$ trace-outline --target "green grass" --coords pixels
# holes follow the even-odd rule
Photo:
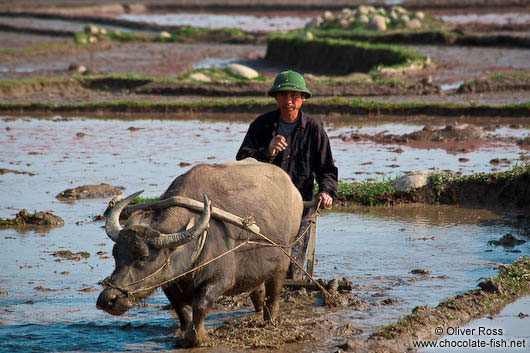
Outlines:
[[[394,187],[383,181],[383,182],[366,183],[358,184],[352,184],[341,182],[339,182],[338,189],[338,194],[339,198],[343,198],[349,201],[363,205],[374,206],[380,204],[384,204],[394,197],[395,189]]]
[[[530,164],[524,164],[520,165],[516,164],[510,170],[492,173],[477,173],[470,175],[458,175],[450,173],[438,173],[434,174],[429,177],[429,184],[433,186],[448,183],[456,183],[470,181],[474,181],[480,183],[484,183],[488,184],[502,182],[507,182],[515,180],[525,173],[530,173]]]
[[[268,38],[267,60],[275,62],[280,61],[285,65],[297,65],[300,57],[306,55],[315,55],[315,50],[330,57],[334,60],[342,60],[339,65],[342,73],[345,69],[349,72],[368,72],[372,70],[380,70],[384,68],[405,68],[414,65],[423,66],[427,59],[424,55],[402,46],[387,44],[372,43],[354,40],[330,38],[320,38],[316,36],[312,39],[307,39],[303,31],[295,31],[291,32],[271,34]],[[319,62],[316,58],[312,61],[302,60],[308,70],[315,66],[312,70],[320,70],[330,64]]]

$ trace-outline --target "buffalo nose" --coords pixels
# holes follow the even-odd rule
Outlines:
[[[97,309],[103,310],[114,307],[116,303],[117,297],[117,292],[114,290],[105,289],[104,291],[100,293],[99,297],[98,297],[96,305]]]

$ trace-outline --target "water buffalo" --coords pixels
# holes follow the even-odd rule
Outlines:
[[[222,295],[234,295],[245,291],[249,292],[256,311],[263,311],[264,320],[272,320],[277,316],[279,308],[279,296],[290,260],[279,248],[249,243],[195,271],[175,280],[175,277],[218,256],[250,239],[265,243],[262,239],[236,226],[211,217],[209,200],[204,197],[204,207],[201,215],[186,208],[176,206],[154,211],[148,225],[133,220],[134,213],[123,228],[119,222],[119,215],[135,195],[131,195],[114,206],[107,218],[106,225],[107,234],[114,242],[115,271],[103,281],[104,287],[97,301],[97,307],[113,315],[122,315],[137,302],[149,296],[157,287],[161,287],[178,315],[185,340],[191,345],[198,345],[206,339],[204,319],[217,298]],[[286,245],[294,241],[300,224],[303,207],[301,195],[284,171],[273,165],[259,162],[251,158],[241,161],[215,165],[200,164],[175,179],[159,200],[165,200],[175,196],[181,196],[200,201],[205,194],[216,207],[242,217],[252,216],[262,233],[278,244]]]

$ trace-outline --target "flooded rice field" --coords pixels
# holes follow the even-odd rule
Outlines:
[[[159,25],[182,26],[189,26],[214,29],[230,27],[252,32],[269,32],[293,30],[303,28],[311,19],[311,17],[303,16],[280,16],[237,14],[206,13],[174,13],[170,14],[125,14],[118,16],[118,19],[129,20],[127,21],[150,23]]]
[[[174,178],[199,162],[218,163],[233,160],[247,127],[247,123],[188,120],[129,120],[66,118],[38,119],[28,118],[0,120],[0,167],[34,173],[34,175],[8,173],[0,176],[0,218],[10,218],[24,207],[30,212],[48,210],[64,219],[65,227],[50,229],[0,229],[0,245],[2,249],[0,283],[0,351],[153,351],[174,349],[177,321],[165,307],[169,302],[159,291],[143,304],[118,318],[95,309],[100,281],[112,272],[114,265],[111,253],[113,243],[101,228],[104,222],[91,220],[104,210],[109,199],[80,200],[73,202],[59,202],[55,197],[60,191],[82,185],[106,183],[125,187],[125,195],[145,188],[145,196],[156,196],[162,193]],[[436,305],[440,300],[475,287],[482,278],[496,275],[498,265],[513,262],[517,257],[530,255],[530,242],[507,248],[488,244],[508,233],[524,239],[505,212],[444,206],[387,207],[359,208],[326,213],[320,218],[315,270],[318,278],[347,278],[354,283],[354,293],[369,305],[367,310],[340,309],[334,313],[333,320],[361,328],[366,337],[379,326],[406,314],[416,305]],[[458,162],[459,156],[433,146],[429,149],[402,146],[403,153],[391,153],[400,146],[347,142],[335,137],[332,141],[341,180],[363,180],[394,176],[406,171],[432,168],[466,172],[489,171],[495,168],[487,162],[493,157],[516,160],[522,152],[515,146],[504,144],[486,144],[465,155],[471,160],[466,163]],[[327,127],[331,137],[351,131],[373,134],[387,130],[400,134],[416,130],[420,126],[389,124]],[[212,312],[205,323],[211,328],[231,318],[251,313],[247,308]],[[525,128],[515,129],[504,127],[496,132],[521,137],[529,132]],[[315,351],[327,352],[337,343],[331,339],[316,343]],[[323,311],[322,307],[309,307],[308,310]],[[391,305],[379,305],[387,300]]]

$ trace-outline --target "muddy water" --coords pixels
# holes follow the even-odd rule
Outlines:
[[[506,306],[501,312],[490,317],[482,318],[462,327],[460,331],[456,331],[452,327],[449,332],[451,334],[441,339],[446,347],[442,348],[433,348],[420,350],[421,353],[434,353],[441,352],[464,353],[469,352],[471,348],[456,348],[471,340],[477,342],[483,342],[485,348],[481,351],[494,352],[527,352],[530,348],[530,332],[528,329],[530,320],[528,315],[530,306],[530,296],[526,296],[517,301]]]
[[[112,120],[64,119],[57,116],[54,120],[24,119],[0,120],[0,167],[32,172],[37,175],[7,174],[0,176],[0,218],[11,217],[21,209],[50,210],[65,220],[65,227],[51,230],[0,230],[0,269],[0,351],[136,351],[172,349],[177,325],[171,314],[162,308],[168,301],[158,292],[143,305],[120,317],[113,317],[94,308],[99,288],[97,282],[112,272],[111,242],[100,227],[104,224],[90,220],[105,208],[107,199],[85,200],[68,203],[57,201],[54,196],[65,189],[87,184],[107,183],[126,187],[126,194],[145,188],[147,197],[159,195],[175,177],[191,168],[183,163],[217,163],[232,160],[246,130],[247,123],[202,121]],[[356,284],[355,293],[372,305],[388,298],[395,299],[395,304],[384,306],[371,305],[367,312],[358,312],[348,309],[338,311],[333,320],[349,322],[363,329],[366,336],[378,326],[405,314],[415,305],[436,303],[443,298],[475,287],[480,278],[495,275],[498,264],[512,262],[516,257],[530,255],[529,242],[513,248],[489,247],[488,241],[497,239],[509,232],[523,239],[518,231],[503,221],[504,213],[447,207],[429,207],[407,208],[358,208],[345,213],[327,213],[320,218],[316,271],[318,277],[347,277]],[[354,177],[367,178],[384,169],[389,152],[386,147],[352,144],[333,139],[336,158],[343,180],[357,171],[361,161],[373,161],[369,172]],[[408,170],[425,169],[425,161],[419,157],[433,154],[432,150],[411,148],[399,155],[418,155],[400,161]],[[329,129],[330,136],[348,128],[371,132],[387,129],[406,132],[417,127],[396,124],[385,126],[364,126]],[[209,327],[248,311],[213,312],[206,321]],[[89,253],[91,257],[77,261],[53,256],[59,250]],[[476,152],[485,156],[504,153],[502,148]],[[331,340],[320,343],[322,351],[329,351],[335,342]],[[415,269],[429,270],[429,275],[414,275],[409,272]]]

